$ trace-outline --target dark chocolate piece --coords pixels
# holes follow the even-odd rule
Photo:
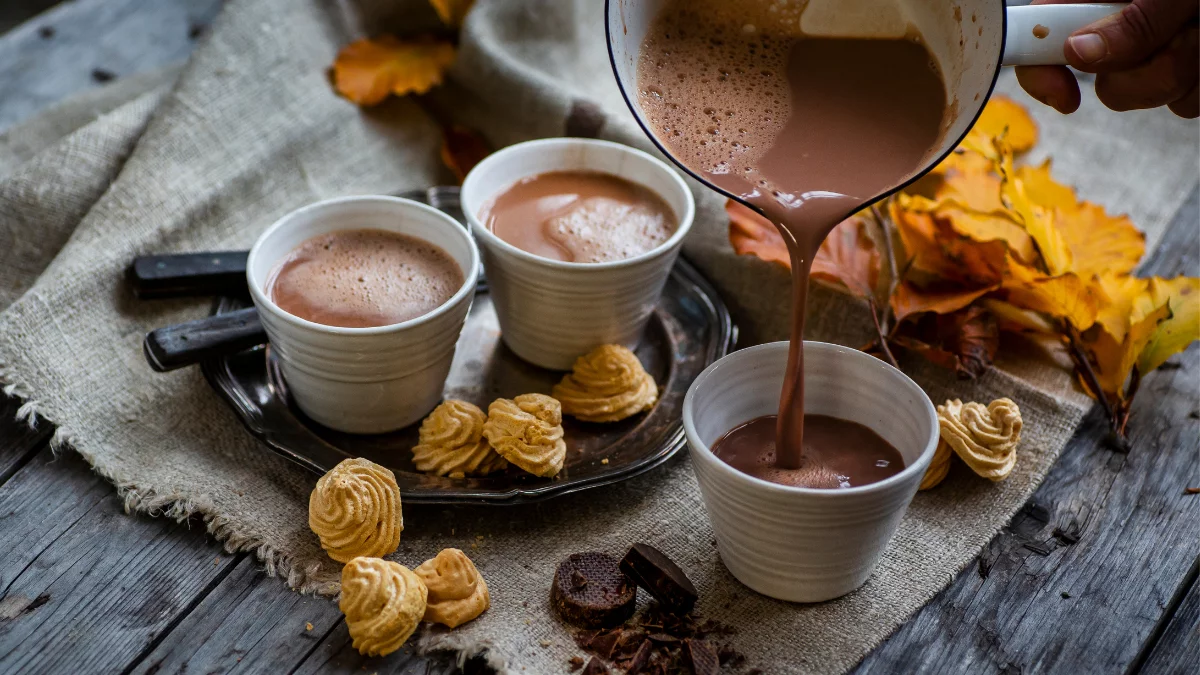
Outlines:
[[[683,656],[695,675],[718,675],[720,668],[720,664],[718,654],[711,644],[704,640],[692,639],[686,641],[683,651]]]
[[[626,675],[635,675],[641,672],[648,662],[651,654],[652,645],[650,640],[644,639],[641,643],[629,664],[626,668]]]
[[[552,607],[565,622],[584,627],[611,627],[622,623],[632,615],[636,606],[636,587],[621,570],[617,560],[611,556],[596,552],[586,552],[571,555],[559,565],[554,578],[550,596]]]
[[[611,659],[618,640],[622,634],[619,630],[610,630],[600,632],[591,638],[586,647],[603,658]]]
[[[697,599],[697,592],[695,587],[682,570],[662,552],[652,546],[642,543],[637,543],[632,546],[620,563],[620,569],[639,586],[648,592],[663,605],[676,611],[685,613],[691,611]]]
[[[609,670],[598,658],[592,657],[585,666],[582,675],[609,675]]]

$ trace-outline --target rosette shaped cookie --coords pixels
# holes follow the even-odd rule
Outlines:
[[[560,403],[553,398],[540,394],[524,394],[511,399],[498,399],[489,406],[488,417],[483,430],[483,435],[497,452],[507,460],[524,470],[537,476],[552,477],[560,471],[563,465],[566,451]]]
[[[616,422],[652,408],[657,400],[659,390],[654,380],[644,369],[636,355],[629,349],[619,345],[605,344],[576,359],[572,372],[553,388],[553,396],[561,402],[563,412],[583,421],[594,422]]]
[[[487,418],[484,412],[471,403],[458,400],[446,400],[431,412],[422,423],[419,432],[419,444],[412,449],[414,466],[423,473],[458,478],[470,475],[485,475],[505,468],[507,464],[503,457],[496,453],[482,436],[483,428]]]
[[[490,597],[487,585],[475,566],[462,550],[447,548],[438,553],[436,557],[425,562],[413,571],[426,585],[428,593],[424,620],[445,625],[454,628],[475,618],[490,607]]]
[[[943,441],[939,441],[930,464],[919,486],[919,490],[926,490],[934,487],[941,483],[948,473],[953,453],[948,445]]]
[[[400,492],[393,473],[386,468],[362,458],[354,458],[342,461],[320,479],[310,496],[309,511],[310,529],[319,536],[322,546],[333,559],[345,563],[358,556],[380,557],[397,550],[403,526]]]
[[[417,628],[425,613],[427,601],[427,589],[418,575],[398,563],[371,557],[356,557],[343,568],[341,598],[338,605],[344,615],[354,649],[367,656],[383,656],[398,650]]]
[[[1006,397],[994,401],[986,407],[979,403],[963,403],[959,400],[950,400],[937,408],[942,441],[949,445],[960,458],[977,474],[995,481],[1003,480],[1011,473],[1016,461],[1016,449],[1019,442],[1022,422],[1018,406]]]

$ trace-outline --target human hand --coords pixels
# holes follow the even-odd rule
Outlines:
[[[1165,106],[1180,117],[1195,118],[1200,114],[1200,30],[1197,23],[1200,5],[1196,0],[1134,0],[1120,12],[1077,31],[1066,40],[1063,53],[1070,65],[1081,71],[1096,74],[1095,87],[1097,97],[1111,110],[1124,111]],[[1065,114],[1073,112],[1080,106],[1080,89],[1074,76],[1066,66],[1025,66],[1016,68],[1017,80],[1031,96]],[[1033,4],[1068,4],[1072,0],[1034,0]]]

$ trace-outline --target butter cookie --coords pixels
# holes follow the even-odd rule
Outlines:
[[[389,469],[362,458],[345,459],[319,479],[309,499],[309,522],[311,530],[319,536],[322,546],[332,559],[345,563],[358,556],[379,557],[394,552],[398,547],[403,526],[400,492],[394,474]]]
[[[475,618],[490,607],[490,597],[487,585],[475,566],[462,550],[447,548],[438,553],[436,557],[423,563],[413,571],[425,583],[428,593],[424,620],[445,625],[450,628],[454,628]]]
[[[419,432],[419,444],[412,448],[414,466],[424,473],[455,478],[477,475],[485,475],[506,468],[507,462],[493,450],[482,434],[487,417],[483,411],[473,404],[458,400],[446,400],[431,412],[422,423]]]
[[[524,394],[511,399],[498,399],[489,406],[487,421],[484,426],[483,435],[497,452],[507,460],[524,470],[537,476],[552,477],[562,469],[566,451],[560,403],[556,399],[540,394]]]
[[[1003,398],[994,401],[987,406],[973,402],[963,404],[959,399],[949,400],[937,408],[942,441],[949,445],[960,458],[977,474],[994,481],[1002,480],[1010,474],[1016,462],[1016,449],[1020,439],[1022,421],[1018,405],[1009,399]]]
[[[572,372],[564,377],[553,389],[552,395],[561,402],[563,412],[582,421],[593,422],[613,422],[622,420],[652,408],[658,399],[658,389],[655,381],[645,370],[636,355],[626,347],[613,344],[600,345],[575,361]]]
[[[339,607],[344,615],[354,649],[367,656],[383,656],[398,650],[416,630],[426,610],[428,592],[421,578],[412,571],[397,563],[373,557],[356,557],[345,566],[342,573],[342,587]]]

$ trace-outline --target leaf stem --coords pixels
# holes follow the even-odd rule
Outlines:
[[[1120,437],[1125,438],[1119,427],[1117,416],[1107,396],[1100,386],[1098,378],[1086,354],[1081,345],[1082,341],[1078,331],[1069,322],[1063,321],[1064,332],[1068,339],[1068,343],[1071,354],[1087,385],[1091,389],[1104,411],[1112,429]]]
[[[899,365],[889,347],[887,338],[882,329],[879,318],[877,307],[873,298],[868,298],[867,300],[870,313],[876,330],[878,335],[878,343],[889,364],[898,369]]]

